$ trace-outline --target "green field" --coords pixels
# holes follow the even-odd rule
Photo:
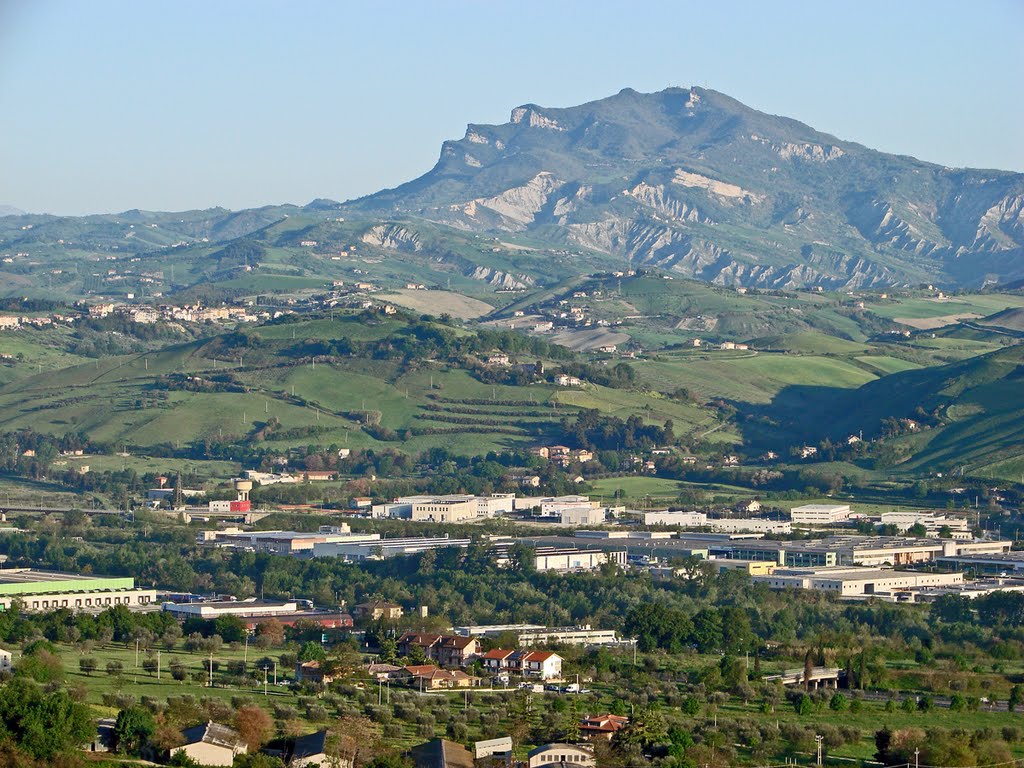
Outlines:
[[[864,368],[845,359],[808,355],[795,355],[749,352],[712,352],[702,354],[686,353],[675,356],[662,355],[659,360],[636,365],[641,380],[653,387],[669,388],[685,388],[707,398],[721,397],[751,403],[768,403],[784,387],[798,385],[843,388],[855,388],[877,377]]]
[[[918,319],[925,319],[963,313],[970,313],[985,316],[1010,308],[1024,307],[1024,297],[1016,294],[994,294],[973,294],[961,296],[952,296],[942,299],[921,297],[917,298],[897,299],[881,302],[872,302],[869,306],[870,311],[878,315],[891,319],[899,317]]]
[[[903,371],[917,369],[922,367],[920,364],[902,359],[881,355],[872,355],[868,356],[858,356],[853,358],[875,370],[881,375],[886,375]]]
[[[599,479],[591,483],[591,495],[607,500],[620,490],[624,492],[625,496],[614,503],[626,503],[632,505],[641,505],[649,500],[651,504],[674,502],[682,488],[686,487],[685,483],[678,481],[654,477],[612,477]]]

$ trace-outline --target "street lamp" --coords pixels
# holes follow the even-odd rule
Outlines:
[[[817,747],[817,766],[821,767],[823,763],[822,758],[822,750],[823,736],[819,735],[815,735],[815,739]]]

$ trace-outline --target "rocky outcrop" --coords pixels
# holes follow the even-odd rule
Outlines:
[[[523,290],[535,285],[535,280],[531,277],[523,274],[514,276],[507,272],[480,266],[467,273],[468,277],[485,282],[500,290]]]
[[[642,181],[631,189],[625,190],[624,194],[634,198],[639,202],[666,217],[677,221],[695,223],[695,222],[710,223],[710,219],[701,215],[700,211],[686,202],[673,197],[668,193],[664,185],[652,185]]]
[[[899,214],[892,203],[884,200],[871,199],[854,206],[849,213],[850,222],[855,226],[864,238],[876,245],[887,245],[896,249],[926,256],[949,247],[949,242],[938,243],[919,226],[911,223]]]
[[[539,212],[545,207],[552,192],[560,187],[561,183],[548,172],[541,172],[529,180],[526,184],[510,188],[495,196],[471,200],[458,206],[464,215],[471,218],[478,217],[480,207],[498,215],[508,222],[508,229],[521,229],[533,222]]]
[[[423,246],[419,235],[404,225],[396,224],[377,224],[362,234],[361,239],[364,243],[388,249],[409,252],[414,252],[422,250]]]
[[[541,128],[558,131],[567,130],[555,120],[541,114],[535,106],[521,106],[512,110],[510,118],[510,122],[514,124],[520,124],[524,123],[533,128]]]
[[[686,171],[680,168],[675,170],[672,182],[682,186],[706,190],[717,197],[729,200],[735,200],[751,202],[760,202],[764,199],[762,195],[748,191],[737,185],[715,179],[696,173]]]

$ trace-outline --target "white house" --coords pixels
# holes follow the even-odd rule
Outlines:
[[[561,679],[562,659],[557,653],[546,651],[521,651],[517,652],[519,672],[525,677],[535,677],[544,680]]]

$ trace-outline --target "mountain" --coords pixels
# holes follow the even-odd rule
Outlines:
[[[20,216],[25,215],[26,212],[13,206],[0,204],[0,217],[11,216]]]
[[[1024,173],[955,169],[883,153],[819,132],[795,120],[756,111],[723,94],[699,88],[672,88],[648,95],[627,89],[611,97],[570,108],[516,107],[504,125],[470,125],[462,139],[444,142],[435,168],[417,179],[342,206],[347,216],[444,225],[474,232],[529,237],[532,243],[602,253],[611,263],[655,266],[717,284],[768,287],[820,286],[835,289],[930,283],[952,286],[978,286],[1024,278]]]

